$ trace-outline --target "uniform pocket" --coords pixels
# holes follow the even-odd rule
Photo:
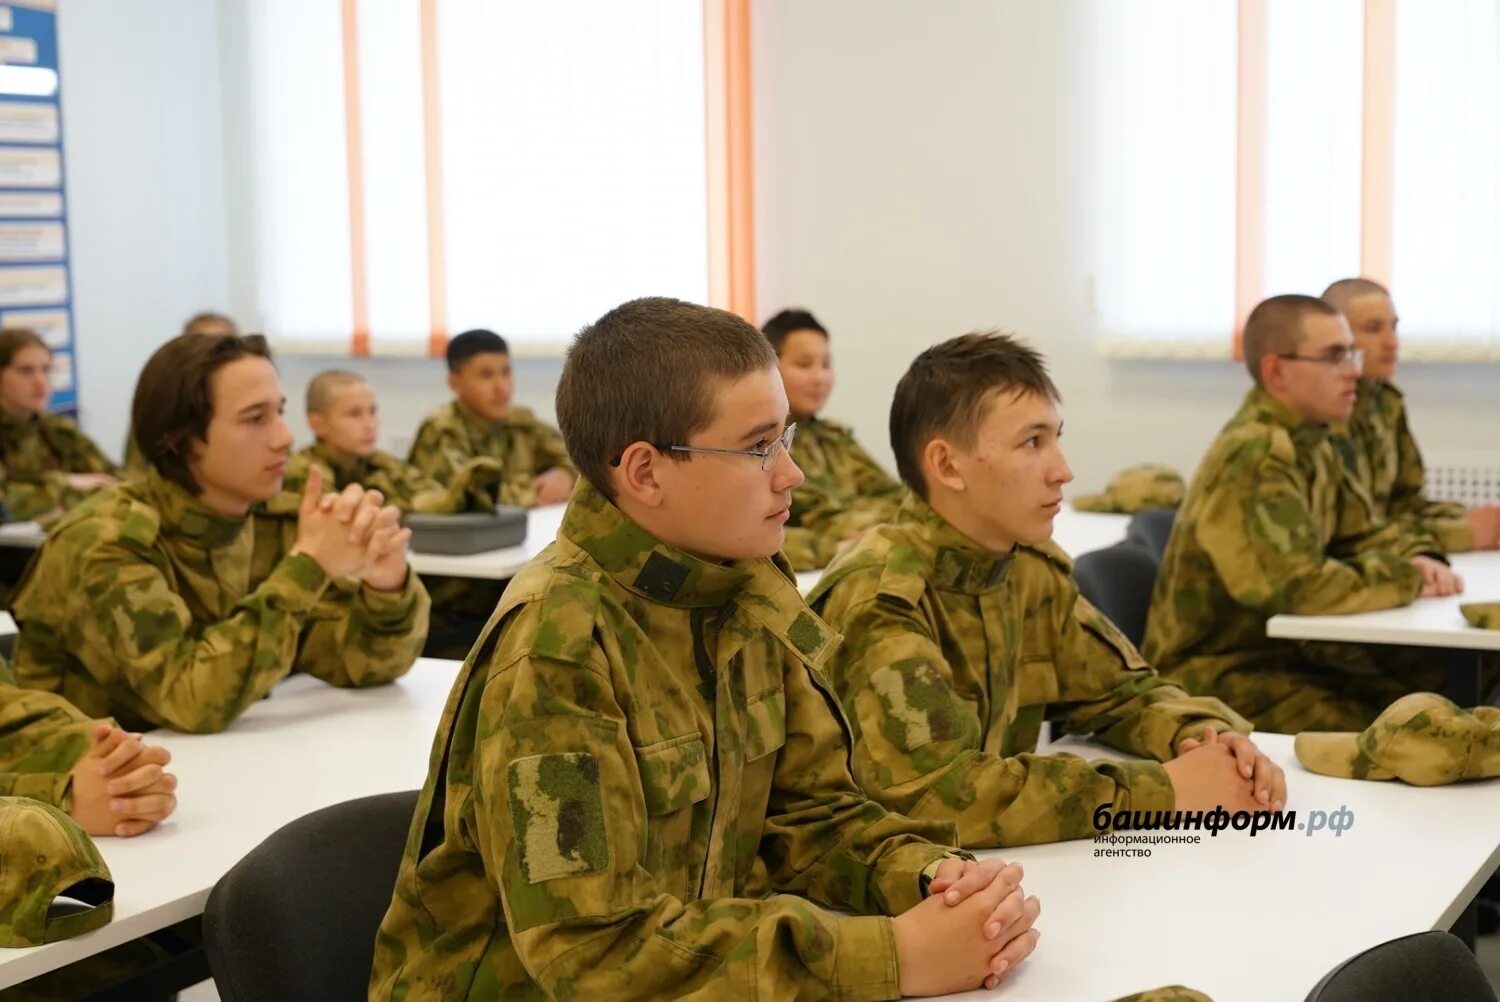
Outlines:
[[[702,801],[710,795],[710,778],[705,746],[701,736],[694,734],[671,739],[645,748],[635,748],[647,814],[653,816],[664,815]]]

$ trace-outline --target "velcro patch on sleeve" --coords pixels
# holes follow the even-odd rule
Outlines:
[[[587,753],[561,753],[530,756],[513,760],[507,770],[509,804],[522,874],[532,884],[558,878],[606,872],[609,868],[609,848],[597,757]]]

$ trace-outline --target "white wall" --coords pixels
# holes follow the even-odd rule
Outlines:
[[[58,5],[64,132],[81,421],[85,429],[109,453],[119,456],[137,373],[153,349],[176,332],[190,313],[226,302],[228,285],[222,122],[216,5],[195,0],[154,0],[147,4],[102,0],[70,0]]]
[[[1011,328],[1047,354],[1065,401],[1065,445],[1081,491],[1101,484],[1113,470],[1133,462],[1160,459],[1189,473],[1249,383],[1238,363],[1106,361],[1095,350],[1096,320],[1089,306],[1089,260],[1085,212],[1091,196],[1089,166],[1109,154],[1091,149],[1087,102],[1089,55],[1085,21],[1094,0],[929,0],[769,0],[754,6],[757,256],[761,316],[791,304],[807,306],[831,329],[838,381],[828,413],[853,424],[863,443],[889,464],[887,419],[890,391],[912,357],[924,347],[974,328]],[[1500,367],[1411,366],[1400,377],[1429,462],[1496,463]]]

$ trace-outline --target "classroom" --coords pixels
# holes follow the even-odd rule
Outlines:
[[[0,1000],[1000,999],[1075,1002],[1500,1000],[1500,30],[1492,0],[0,0]]]

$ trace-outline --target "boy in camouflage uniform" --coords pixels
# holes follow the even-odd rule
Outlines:
[[[492,509],[503,469],[497,460],[482,456],[466,462],[444,485],[399,459],[377,448],[379,421],[373,390],[363,378],[351,372],[331,370],[317,374],[309,383],[306,394],[306,415],[317,441],[292,455],[275,508],[295,509],[313,464],[323,468],[325,482],[338,491],[353,483],[380,492],[386,500],[404,512],[435,514]]]
[[[1362,355],[1338,311],[1318,298],[1288,295],[1270,298],[1251,311],[1242,336],[1246,364],[1256,384],[1206,453],[1179,511],[1153,592],[1143,651],[1162,672],[1195,693],[1216,695],[1266,730],[1290,733],[1311,729],[1360,730],[1400,695],[1441,686],[1445,672],[1431,656],[1337,644],[1298,643],[1266,637],[1266,621],[1278,613],[1318,615],[1360,612],[1405,605],[1421,594],[1454,594],[1462,584],[1439,558],[1439,543],[1418,523],[1377,521],[1368,494],[1348,476],[1330,436],[1330,427],[1348,418],[1354,406]]]
[[[473,458],[488,457],[499,461],[504,473],[491,503],[524,506],[552,504],[567,500],[575,474],[559,434],[525,408],[511,406],[514,380],[507,343],[498,334],[485,330],[470,330],[456,336],[447,344],[448,383],[456,399],[433,413],[421,424],[408,456],[409,462],[440,483],[450,484]]]
[[[202,311],[195,314],[186,321],[180,334],[239,334],[239,329],[233,319],[224,314],[212,311]],[[136,441],[134,425],[128,427],[124,450],[123,467],[125,475],[132,476],[146,472],[148,464]]]
[[[92,492],[115,483],[115,467],[71,419],[45,412],[50,393],[51,350],[32,330],[0,330],[0,472],[0,496],[13,519],[49,518],[80,502]]]
[[[1035,944],[1036,905],[1018,891],[1019,868],[959,859],[947,846],[952,826],[909,821],[864,798],[847,771],[847,729],[822,671],[838,638],[801,602],[788,565],[776,557],[798,471],[785,453],[787,405],[770,347],[757,331],[732,314],[667,299],[644,299],[614,309],[574,339],[559,386],[557,408],[570,453],[582,473],[556,541],[515,578],[457,681],[441,722],[392,902],[378,935],[370,998],[407,1000],[529,998],[736,998],[885,999],[996,984]],[[632,391],[651,384],[675,388],[669,395]],[[923,900],[923,874],[939,894]]]
[[[790,453],[806,479],[794,493],[783,552],[797,571],[813,570],[826,566],[842,545],[865,528],[893,517],[905,490],[858,445],[850,428],[818,416],[834,386],[828,331],[807,310],[789,309],[775,314],[761,329],[776,350],[778,366],[786,390],[791,417],[797,428]]]
[[[176,777],[164,771],[171,758],[166,749],[148,745],[108,721],[92,721],[60,696],[16,687],[4,660],[0,658],[0,795],[33,798],[63,810],[92,835],[132,836],[148,830],[171,814],[176,805]]]
[[[262,338],[225,335],[182,335],[157,350],[140,376],[132,411],[151,470],[145,475],[100,493],[60,521],[42,547],[16,597],[14,615],[20,625],[14,674],[23,686],[59,693],[91,717],[114,716],[130,728],[165,726],[187,731],[220,731],[292,670],[305,671],[336,685],[363,686],[387,683],[410,669],[426,635],[427,595],[406,564],[407,530],[400,529],[398,511],[356,485],[325,496],[321,471],[313,470],[296,516],[271,516],[258,507],[278,492],[292,438],[280,414],[285,400]]]
[[[831,660],[831,675],[854,729],[854,777],[882,805],[914,817],[955,822],[966,848],[1018,845],[1093,836],[1093,812],[1106,804],[1113,810],[1278,810],[1286,797],[1281,770],[1244,737],[1249,723],[1217,699],[1193,697],[1153,673],[1123,634],[1077,592],[1069,558],[1048,539],[1071,472],[1060,450],[1059,397],[1039,355],[1007,335],[975,333],[937,345],[920,354],[896,388],[890,424],[898,468],[911,493],[892,522],[866,533],[826,571],[808,602],[848,639]],[[1035,755],[1041,724],[1049,720],[1066,732],[1087,734],[1145,760],[1089,763],[1071,754]]]
[[[1463,504],[1430,500],[1424,496],[1424,467],[1421,453],[1409,428],[1403,396],[1391,381],[1399,357],[1398,318],[1390,296],[1385,287],[1364,278],[1336,280],[1324,292],[1322,298],[1343,313],[1356,343],[1364,352],[1364,363],[1354,409],[1346,423],[1335,428],[1334,441],[1349,475],[1364,489],[1373,503],[1373,520],[1408,522],[1432,533],[1448,553],[1500,547],[1500,505],[1485,505],[1466,511]]]

